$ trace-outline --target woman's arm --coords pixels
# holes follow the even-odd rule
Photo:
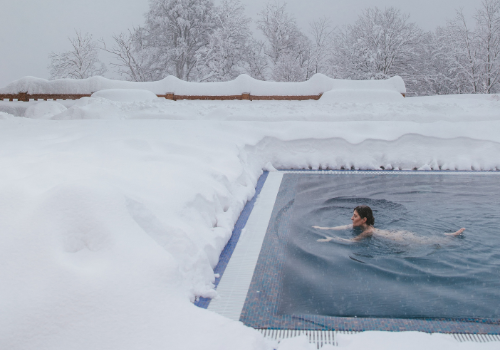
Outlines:
[[[325,239],[318,239],[317,242],[328,242],[334,240],[342,242],[352,242],[356,239],[346,239],[338,237],[329,237],[325,236]]]
[[[352,224],[347,225],[332,227],[328,227],[312,226],[314,228],[322,230],[344,230],[352,228]]]
[[[453,233],[445,233],[445,235],[452,236],[457,236],[461,234],[465,231],[465,228],[462,228],[457,231]]]

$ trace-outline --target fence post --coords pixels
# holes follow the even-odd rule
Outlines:
[[[175,100],[174,95],[174,93],[172,92],[167,92],[165,96],[166,99],[171,100]]]
[[[243,92],[242,95],[242,100],[250,100],[250,93],[248,92]]]
[[[28,93],[26,92],[21,92],[18,94],[19,98],[18,96],[18,101],[30,102],[29,101]]]

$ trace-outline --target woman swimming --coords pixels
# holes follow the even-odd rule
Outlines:
[[[378,229],[374,228],[374,224],[375,220],[371,208],[365,205],[355,207],[351,219],[353,224],[333,227],[329,227],[311,226],[314,228],[322,230],[344,230],[356,227],[360,227],[363,232],[356,237],[351,239],[345,239],[337,237],[333,237],[325,236],[325,239],[318,239],[317,242],[328,242],[335,239],[336,240],[348,242],[355,242],[374,235],[390,239],[402,241],[407,239],[418,240],[412,233],[404,231],[391,231]],[[462,228],[453,233],[445,233],[445,235],[452,236],[457,236],[461,234],[466,230]]]

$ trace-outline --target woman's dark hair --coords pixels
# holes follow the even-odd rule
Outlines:
[[[361,218],[367,218],[366,224],[370,226],[373,226],[375,221],[372,210],[369,206],[363,205],[359,205],[361,206],[357,206],[354,210],[355,211],[358,213]]]

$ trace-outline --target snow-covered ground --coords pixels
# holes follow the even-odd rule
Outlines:
[[[290,168],[421,169],[500,170],[500,96],[491,95],[407,98],[384,103],[328,100],[310,101],[170,101],[158,98],[125,103],[97,97],[61,102],[0,102],[0,349],[270,349],[275,345],[264,340],[257,331],[192,305],[196,296],[212,296],[213,268],[245,203],[253,196],[255,184],[263,169]],[[498,349],[498,343],[458,343],[442,336],[417,333],[398,333],[368,332],[341,338],[339,345],[347,349],[379,348],[388,349]],[[279,349],[307,349],[303,338],[282,342]]]

